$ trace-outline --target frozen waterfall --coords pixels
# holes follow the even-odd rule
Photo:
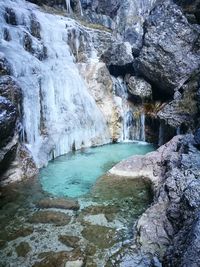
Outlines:
[[[10,0],[0,0],[0,58],[5,56],[11,66],[12,71],[12,75],[16,77],[23,91],[23,114],[24,142],[31,152],[39,168],[44,165],[51,159],[66,153],[73,149],[94,145],[98,145],[106,143],[110,141],[110,137],[105,119],[88,91],[85,83],[79,73],[73,56],[67,43],[68,33],[67,25],[73,26],[74,21],[63,17],[41,12],[35,5],[28,3],[23,0],[18,0],[14,1]],[[10,39],[5,39],[5,31],[9,33]],[[70,7],[70,1],[66,1],[69,9]],[[5,18],[11,16],[9,20]]]

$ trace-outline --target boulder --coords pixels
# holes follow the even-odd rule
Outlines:
[[[122,43],[118,43],[114,42],[107,50],[102,56],[101,59],[109,66],[113,65],[114,66],[125,66],[132,63],[133,62],[133,58],[132,51],[130,44],[127,42]]]
[[[133,76],[131,76],[128,81],[128,90],[129,92],[135,99],[139,99],[141,101],[151,100],[152,96],[152,92],[151,85],[147,82],[144,79]]]
[[[136,68],[139,72],[156,86],[160,91],[163,94],[172,96],[175,88],[180,88],[198,68],[200,63],[199,36],[200,32],[199,28],[191,26],[177,5],[171,3],[171,1],[164,1],[163,3],[156,6],[151,13],[145,24],[144,44],[139,56],[136,61]]]

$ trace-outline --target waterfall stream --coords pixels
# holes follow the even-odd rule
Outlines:
[[[145,141],[145,115],[142,107],[138,107],[133,105],[128,99],[128,92],[127,87],[125,83],[121,77],[112,77],[113,82],[114,84],[114,88],[115,100],[120,110],[122,119],[122,123],[121,140],[124,141],[137,140],[141,141]]]

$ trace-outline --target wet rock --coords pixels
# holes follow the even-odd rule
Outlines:
[[[16,248],[16,250],[18,257],[25,257],[31,250],[31,249],[30,245],[26,242],[21,242]]]
[[[86,226],[82,232],[83,237],[98,247],[98,248],[103,249],[112,247],[116,242],[116,231],[115,229],[103,226],[93,225],[88,225],[87,228]]]
[[[24,179],[29,179],[37,175],[38,173],[38,169],[36,165],[30,152],[24,145],[20,144],[19,146],[18,144],[17,152],[15,156],[14,160],[7,170],[3,174],[1,178],[2,178],[2,180],[1,184],[3,185],[7,185],[14,182],[23,180]],[[15,145],[16,144],[17,146],[18,139],[17,137]]]
[[[72,199],[58,198],[46,198],[41,200],[37,203],[37,205],[38,207],[43,209],[46,208],[53,208],[64,209],[75,210],[79,210],[80,206],[78,202],[78,201]]]
[[[1,131],[0,142],[0,148],[7,144],[11,139],[14,135],[17,118],[17,112],[15,107],[9,100],[4,97],[1,97],[0,95],[0,127]]]
[[[173,95],[174,90],[177,86],[179,88],[183,85],[199,66],[199,47],[198,42],[199,34],[199,30],[191,26],[178,7],[169,1],[165,1],[165,2],[155,7],[152,11],[145,25],[145,29],[144,44],[139,57],[137,60],[138,65],[137,66],[138,71],[144,75],[149,80],[157,86],[163,94]]]
[[[47,223],[54,224],[58,226],[66,225],[70,222],[71,218],[71,217],[65,214],[65,213],[53,211],[38,211],[33,214],[32,217],[29,218],[29,222],[32,223]]]
[[[146,101],[151,100],[152,96],[152,92],[151,85],[143,79],[137,77],[131,76],[128,80],[128,90],[131,95],[137,100],[141,102],[142,101]]]
[[[0,76],[5,75],[10,75],[11,73],[11,69],[10,65],[2,53],[0,53]]]
[[[32,44],[32,40],[31,36],[27,33],[25,33],[23,41],[23,46],[25,50],[31,53],[33,53]]]
[[[12,8],[8,8],[8,6],[5,10],[5,14],[4,16],[7,23],[13,25],[17,25],[17,20],[15,12]]]
[[[35,41],[29,33],[25,33],[24,35],[23,42],[23,46],[26,51],[32,54],[41,61],[45,60],[47,57],[47,47],[41,42]]]
[[[7,76],[2,76],[0,79],[0,96],[6,97],[9,100],[18,108],[18,112],[20,112],[22,103],[22,91],[15,78],[5,75]]]
[[[35,37],[39,40],[41,39],[41,33],[40,35],[41,30],[41,26],[39,22],[37,20],[35,15],[33,14],[31,14],[30,19],[30,29],[31,35]]]
[[[6,171],[7,171],[14,160],[16,156],[18,145],[18,136],[15,135],[14,137],[7,145],[0,149],[0,171],[1,177],[0,181],[4,180],[4,175]]]
[[[1,174],[6,171],[11,163],[14,159],[16,154],[18,143],[17,145],[18,139],[18,135],[17,137],[16,133],[17,111],[15,107],[7,98],[3,97],[0,96],[0,127],[1,131],[0,140],[0,172]],[[1,179],[2,181],[2,176]]]
[[[60,235],[58,239],[60,242],[67,246],[74,248],[78,247],[78,244],[80,240],[81,239],[75,236],[61,235]]]
[[[10,41],[12,40],[9,30],[6,28],[5,27],[3,34],[4,40],[9,42]]]

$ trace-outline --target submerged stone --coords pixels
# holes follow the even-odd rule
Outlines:
[[[8,237],[9,240],[14,240],[20,237],[24,237],[28,236],[32,234],[34,229],[32,228],[34,227],[23,227],[17,230],[12,233],[9,234]]]
[[[78,202],[78,201],[70,199],[60,198],[47,198],[40,200],[37,204],[37,206],[40,208],[57,208],[62,209],[77,210],[81,207],[80,206]]]
[[[59,226],[66,225],[70,222],[71,219],[70,216],[66,215],[65,213],[52,211],[37,211],[39,212],[35,212],[29,219],[29,222],[32,223],[47,223],[54,224]]]
[[[16,250],[18,257],[25,257],[31,250],[31,249],[30,245],[26,242],[21,242],[16,248]]]
[[[119,211],[119,207],[112,205],[108,205],[106,206],[91,206],[87,207],[84,209],[83,209],[81,214],[86,215],[93,215],[104,214],[106,219],[109,221],[115,220],[113,219],[117,216],[116,215]]]
[[[92,256],[96,253],[97,249],[94,245],[90,244],[89,243],[86,247],[85,251],[86,255]],[[88,259],[87,262],[88,264]]]
[[[112,228],[103,226],[93,225],[88,225],[87,228],[86,226],[82,232],[83,237],[97,246],[98,248],[103,249],[109,248],[113,246],[116,242],[116,230]]]
[[[63,251],[57,252],[49,251],[51,252],[41,253],[39,256],[39,258],[44,258],[42,261],[38,262],[37,262],[31,267],[62,267],[66,266],[66,262],[70,261],[72,262],[79,261],[83,261],[84,259],[82,253],[79,249],[76,249],[71,252]],[[76,266],[78,267],[78,265]]]
[[[75,248],[79,245],[78,244],[79,240],[81,239],[75,236],[60,235],[58,239],[58,240],[64,244],[64,245]]]

